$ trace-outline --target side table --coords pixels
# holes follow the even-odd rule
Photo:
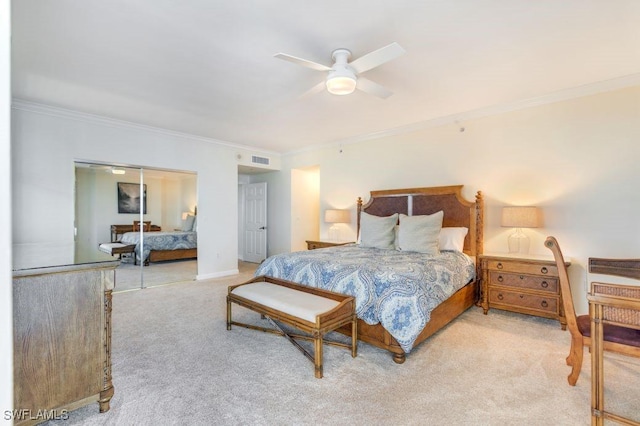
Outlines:
[[[347,241],[328,241],[306,240],[308,250],[312,250],[322,248],[337,246],[348,244],[353,242]]]
[[[490,308],[494,308],[558,320],[563,330],[566,330],[566,319],[562,304],[557,266],[552,257],[545,256],[505,254],[484,254],[479,256],[481,264],[482,276],[482,284],[481,305],[486,315]],[[567,261],[567,267],[571,264]]]

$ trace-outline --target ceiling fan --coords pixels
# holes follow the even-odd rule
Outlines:
[[[371,52],[350,62],[351,53],[348,49],[340,48],[332,52],[333,65],[329,66],[283,53],[277,53],[274,57],[304,66],[315,70],[328,72],[326,79],[306,92],[303,96],[320,92],[326,88],[331,93],[337,95],[346,95],[352,93],[356,88],[362,91],[384,99],[389,98],[393,93],[381,85],[359,75],[407,53],[398,43],[394,42],[386,46]]]

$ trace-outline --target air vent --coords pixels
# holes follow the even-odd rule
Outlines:
[[[253,156],[252,157],[252,163],[256,164],[269,165],[270,163],[270,159],[265,157]]]

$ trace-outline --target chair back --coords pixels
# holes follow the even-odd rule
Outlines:
[[[150,232],[151,230],[151,221],[143,221],[143,231],[146,232]],[[140,230],[140,221],[138,220],[134,220],[133,223],[133,231],[135,232],[139,232]]]
[[[577,319],[574,307],[569,279],[565,262],[562,252],[555,237],[549,236],[545,241],[544,245],[552,251],[557,268],[560,284],[560,290],[564,312],[567,322],[567,326],[571,334],[581,335],[578,326]]]

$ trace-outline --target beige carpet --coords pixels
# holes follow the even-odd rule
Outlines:
[[[116,282],[115,291],[117,292],[141,289],[143,281],[145,287],[152,287],[162,285],[171,284],[195,280],[197,273],[197,260],[177,260],[171,261],[155,262],[141,268],[140,265],[122,262],[116,269]]]
[[[314,379],[312,364],[284,338],[237,327],[227,332],[225,321],[225,298],[227,286],[250,278],[253,268],[251,264],[241,275],[230,278],[184,283],[115,294],[113,306],[113,377],[115,392],[109,413],[99,414],[97,404],[72,411],[69,420],[49,423],[63,425],[290,425],[309,424],[496,425],[590,425],[590,359],[586,350],[582,374],[576,387],[568,386],[566,379],[570,369],[564,364],[569,345],[569,334],[554,321],[493,310],[486,317],[479,308],[472,308],[447,327],[414,350],[403,365],[394,364],[389,354],[366,344],[360,344],[358,357],[354,359],[347,350],[334,347],[325,347],[325,378]],[[605,365],[608,404],[631,416],[640,413],[640,360],[618,356],[608,356]],[[237,319],[249,322],[261,322],[260,316],[236,306]]]

